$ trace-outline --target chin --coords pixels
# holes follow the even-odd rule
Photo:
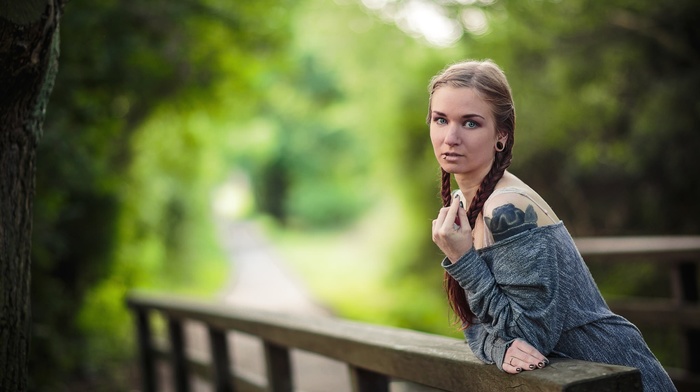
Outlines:
[[[450,174],[455,174],[455,170],[451,168],[445,168],[444,166],[442,167],[443,171],[444,171]]]
[[[454,165],[448,165],[442,164],[441,167],[444,171],[450,174],[455,174],[460,173],[460,172],[459,168]]]

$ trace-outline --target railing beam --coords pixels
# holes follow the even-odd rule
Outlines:
[[[485,366],[471,354],[462,339],[448,338],[411,331],[326,318],[311,320],[249,309],[240,309],[224,305],[162,296],[131,293],[126,303],[135,311],[144,392],[156,392],[158,385],[155,369],[156,355],[171,360],[175,391],[181,392],[189,390],[188,364],[198,366],[192,371],[215,383],[216,391],[248,390],[252,391],[290,392],[294,389],[290,353],[291,348],[310,352],[346,363],[349,368],[353,391],[389,391],[389,380],[396,379],[446,391],[463,390],[467,387],[476,390],[502,390],[517,388],[523,392],[603,390],[636,391],[642,387],[638,369],[555,358],[547,369],[516,377],[505,376],[493,366]],[[684,357],[685,369],[692,377],[683,377],[683,381],[695,388],[700,384],[694,376],[700,373],[700,353],[689,349],[700,346],[700,293],[698,289],[698,262],[700,258],[700,236],[678,237],[576,238],[580,253],[586,258],[633,262],[641,257],[672,267],[673,300],[668,301],[637,301],[611,302],[611,307],[630,319],[641,324],[678,327],[682,333],[686,349]],[[263,381],[249,380],[233,371],[226,334],[230,331],[251,334],[262,340],[267,368],[267,389]],[[212,362],[208,365],[186,358],[183,326],[184,319],[205,323],[209,328]],[[170,341],[170,350],[161,351],[154,345],[149,318],[150,312],[159,312],[166,318]]]
[[[317,354],[386,376],[448,391],[463,391],[467,379],[471,390],[504,390],[516,388],[524,392],[531,391],[546,392],[582,390],[584,385],[591,390],[605,390],[613,385],[618,392],[639,390],[641,380],[639,371],[632,368],[565,359],[552,359],[552,367],[520,377],[505,375],[494,366],[486,366],[472,354],[463,340],[402,329],[354,322],[327,317],[305,318],[257,310],[236,308],[228,305],[167,296],[132,293],[127,300],[132,308],[148,308],[180,320],[193,320],[221,330],[251,334],[262,340],[267,363],[268,391],[292,391],[293,384],[289,353],[292,348]],[[177,355],[171,348],[170,356]],[[251,389],[259,392],[265,389]]]

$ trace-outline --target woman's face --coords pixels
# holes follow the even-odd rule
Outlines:
[[[495,154],[496,141],[500,140],[505,143],[505,137],[498,139],[491,106],[480,97],[473,88],[443,86],[434,91],[431,102],[430,125],[430,135],[436,157],[440,165],[446,172],[458,175],[476,176],[480,179],[490,170]]]

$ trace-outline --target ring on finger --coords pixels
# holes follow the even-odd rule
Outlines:
[[[456,232],[457,231],[460,229],[460,225],[459,225],[455,223],[453,223],[453,228]]]

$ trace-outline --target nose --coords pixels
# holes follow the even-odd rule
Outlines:
[[[449,126],[446,133],[444,143],[450,146],[455,146],[460,144],[460,139],[458,134],[458,130],[456,126]]]

